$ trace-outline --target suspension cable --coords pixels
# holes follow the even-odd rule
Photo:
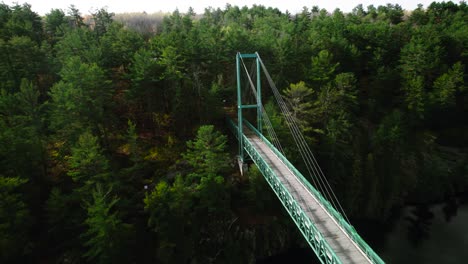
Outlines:
[[[275,97],[277,100],[280,107],[281,113],[285,116],[286,122],[290,130],[294,140],[299,149],[302,158],[310,175],[312,176],[312,180],[314,183],[314,185],[318,187],[324,195],[330,196],[327,189],[322,186],[324,186],[323,182],[316,174],[311,172],[311,167],[313,168],[309,160],[306,155],[306,150],[305,150],[303,142],[298,135],[298,129],[294,125],[290,118],[292,118],[290,113],[285,106],[282,100],[281,96],[278,91],[273,90]],[[273,87],[270,79],[269,78],[270,85]],[[327,199],[333,202],[330,198]]]
[[[255,62],[256,61],[253,61],[249,73],[247,70],[245,63],[241,57],[241,61],[245,71],[246,71],[247,77],[245,87],[250,87],[253,92],[253,98],[254,96],[256,103],[257,101],[257,92],[255,86],[253,86],[252,80],[254,72]],[[281,145],[276,143],[278,142],[279,144],[279,139],[275,136],[274,131],[274,129],[272,133],[272,126],[269,122],[268,116],[266,116],[268,122],[264,122],[268,125],[266,127],[268,135],[272,140],[274,145],[278,148],[278,144],[280,148],[282,146]],[[265,117],[264,111],[262,111],[262,117]]]
[[[260,105],[262,112],[262,116],[264,117],[265,125],[266,123],[267,132],[272,140],[276,148],[284,154],[284,151],[276,134],[273,128],[272,124],[262,103],[260,101]],[[255,99],[257,99],[257,92],[252,80],[251,74],[248,73],[244,62],[242,58],[241,59],[241,60],[248,77],[248,81],[250,82],[250,86],[253,92]],[[252,66],[251,73],[253,73],[253,68]]]
[[[284,155],[284,151],[282,147],[278,137],[274,129],[270,119],[261,101],[260,103],[260,108],[261,106],[263,120],[265,121],[266,126],[268,135],[272,140],[272,142],[279,151]],[[252,90],[255,98],[257,99],[257,91],[250,75],[244,62],[242,58],[241,57],[241,61],[244,69],[246,71],[249,83]],[[253,72],[253,69],[250,71]]]
[[[318,182],[320,183],[318,187],[323,190],[322,192],[326,195],[332,204],[336,209],[339,209],[347,221],[350,222],[340,203],[332,189],[322,170],[319,165],[314,155],[307,144],[303,135],[298,126],[296,121],[293,117],[277,88],[263,62],[257,53],[258,58],[263,70],[265,74],[276,99],[281,110],[286,119],[289,128],[296,144],[299,148],[299,150],[304,161],[308,171],[311,176],[314,175]]]
[[[312,163],[309,151],[307,149],[307,145],[297,125],[290,112],[278,91],[275,91],[275,96],[278,102],[281,107],[282,111],[286,118],[287,123],[290,128],[292,134],[295,139],[297,145],[310,175],[312,176],[314,174],[317,179],[318,185],[321,191],[333,205],[336,209],[338,207],[333,198],[333,193],[331,188],[327,188],[328,183],[325,178],[320,175],[317,168],[313,162]],[[312,169],[313,174],[311,172]]]
[[[254,94],[256,95],[256,91],[255,86],[253,83],[252,79],[251,79],[250,75],[248,75],[251,88],[252,88]],[[312,178],[313,184],[320,187],[322,185],[318,185],[316,181],[316,178],[315,180],[313,176]],[[244,69],[247,70],[247,69],[244,62],[242,61],[243,66],[244,64]],[[274,129],[272,125],[271,124],[271,128],[274,134],[276,135],[274,131]],[[284,151],[281,149],[282,154],[284,155]],[[294,140],[296,141],[296,145],[297,143],[296,139],[294,136]],[[288,179],[284,179],[288,182],[290,181]],[[278,141],[279,143],[279,138]],[[266,111],[265,112],[266,114]],[[268,119],[268,116],[267,117]]]

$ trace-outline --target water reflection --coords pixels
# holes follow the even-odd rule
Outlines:
[[[430,231],[434,215],[430,209],[428,205],[420,205],[410,209],[410,213],[404,216],[404,221],[406,221],[408,226],[407,229],[407,233],[408,241],[415,247],[419,246],[423,241],[429,239],[430,235]]]
[[[402,210],[402,216],[396,223],[392,231],[385,235],[385,244],[380,253],[383,259],[388,263],[427,263],[425,264],[439,263],[450,264],[467,263],[468,255],[467,244],[468,246],[468,204],[458,202],[458,200],[452,199],[443,204],[439,204],[430,206],[415,206],[407,207]]]
[[[446,222],[450,222],[451,219],[457,215],[457,213],[459,205],[457,199],[453,198],[451,198],[447,200],[445,206],[444,204],[443,210],[445,217]]]

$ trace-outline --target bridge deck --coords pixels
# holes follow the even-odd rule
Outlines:
[[[247,138],[257,150],[263,158],[274,171],[284,185],[299,204],[303,210],[316,226],[342,263],[372,263],[352,240],[346,234],[328,212],[324,209],[316,198],[300,181],[288,168],[272,150],[255,134],[244,126],[244,132]]]

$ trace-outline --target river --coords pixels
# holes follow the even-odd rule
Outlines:
[[[388,263],[419,263],[432,264],[438,263],[451,264],[468,263],[468,204],[465,203],[457,206],[442,204],[433,205],[426,208],[407,207],[403,209],[401,216],[396,223],[392,231],[386,234],[385,243],[380,255]]]
[[[391,227],[376,226],[371,224],[359,223],[356,227],[374,248],[386,263],[395,263],[454,264],[468,263],[468,199],[464,197],[447,203],[424,206],[407,206],[401,209],[392,221]],[[279,255],[259,261],[258,263],[319,263],[310,248],[294,249]]]

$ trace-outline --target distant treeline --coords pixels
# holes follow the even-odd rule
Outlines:
[[[145,35],[152,34],[156,34],[161,25],[163,21],[164,17],[169,14],[161,12],[148,14],[144,12],[140,13],[119,13],[114,16],[114,20],[121,23],[127,27],[141,34]]]

